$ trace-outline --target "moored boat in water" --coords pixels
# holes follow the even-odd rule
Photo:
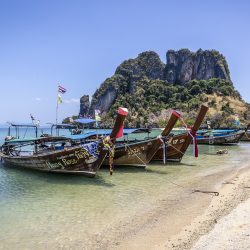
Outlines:
[[[250,132],[249,127],[250,129],[250,122],[246,127],[244,131],[245,131],[244,135],[241,137],[240,141],[246,141],[244,142],[250,141]]]
[[[116,141],[114,155],[112,160],[114,166],[136,166],[145,167],[152,159],[155,154],[159,149],[162,145],[163,142],[162,137],[167,137],[176,123],[180,116],[176,111],[173,111],[169,120],[164,130],[162,131],[161,136],[155,138],[139,141],[129,142],[131,141],[117,142]],[[109,165],[110,160],[108,156],[104,161],[102,165]]]
[[[244,130],[229,131],[223,130],[213,130],[209,131],[199,131],[197,134],[197,142],[198,144],[215,145],[224,145],[237,144],[241,139],[244,136],[245,132]]]
[[[135,129],[124,129],[124,136],[123,141],[117,141],[115,145],[114,166],[128,165],[145,167],[151,160],[156,161],[171,161],[180,162],[188,147],[190,143],[194,138],[196,132],[199,128],[207,112],[208,108],[203,104],[191,130],[185,130],[185,132],[177,135],[169,135],[177,120],[176,118],[181,116],[174,111],[170,120],[175,119],[171,123],[167,125],[165,129],[160,136],[156,137],[156,136],[150,138],[152,130],[143,128]],[[111,133],[108,129],[103,131],[92,131],[79,136],[72,136],[69,138],[73,138],[76,140],[81,140],[82,143],[86,143],[86,140],[93,140],[97,137],[103,135],[107,135]],[[140,135],[147,134],[146,138],[142,138],[142,136],[132,139],[127,137],[133,134],[138,134]],[[103,165],[109,165],[109,160],[108,158],[104,161]]]
[[[250,140],[250,130],[246,130],[248,131],[245,131],[245,133],[240,140],[242,141],[249,142]]]
[[[9,165],[18,168],[25,168],[49,172],[60,173],[81,174],[90,177],[94,177],[95,175],[116,139],[123,125],[124,120],[127,114],[127,109],[119,108],[115,124],[110,137],[106,137],[96,141],[83,144],[75,144],[66,137],[46,137],[23,139],[11,139],[5,141],[1,148],[1,157],[5,165]],[[66,145],[67,142],[71,145]],[[24,150],[28,148],[29,150]]]
[[[157,161],[165,161],[163,162],[169,161],[180,162],[187,149],[190,144],[194,139],[196,137],[196,133],[198,130],[208,110],[208,106],[202,105],[193,126],[184,133],[179,134],[177,135],[173,135],[168,138],[165,139],[165,143],[163,144],[162,148],[157,151],[154,156],[152,160]]]

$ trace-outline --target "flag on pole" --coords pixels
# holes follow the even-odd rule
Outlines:
[[[101,114],[100,110],[95,110],[95,120],[97,121],[101,121],[100,112]]]
[[[97,129],[99,125],[98,122],[101,121],[100,112],[100,110],[95,110],[95,117],[96,123],[96,127]]]
[[[236,126],[240,126],[240,119],[238,114],[236,114],[235,117],[235,124]]]
[[[40,120],[36,119],[35,118],[31,113],[30,116],[33,124],[38,127],[40,126]]]
[[[60,104],[62,103],[62,99],[61,95],[58,94],[58,96],[57,103]]]
[[[62,87],[64,86],[58,85],[58,92],[62,94],[66,93],[67,89],[66,91],[66,88]]]

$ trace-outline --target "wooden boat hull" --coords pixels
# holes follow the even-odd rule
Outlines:
[[[189,145],[189,143],[187,144],[186,142],[190,136],[188,133],[184,134],[178,135],[171,137],[167,143],[166,150],[166,160],[170,162],[180,162],[187,149]],[[239,132],[232,135],[225,136],[221,137],[214,137],[214,140],[212,141],[206,138],[207,139],[201,140],[197,139],[198,144],[216,145],[227,144],[234,144],[238,143],[241,138],[243,132]],[[158,150],[154,156],[152,160],[155,161],[163,161],[163,154],[164,156],[163,150],[164,150],[162,145],[161,149]],[[192,139],[190,140],[192,144]]]
[[[173,162],[180,162],[187,149],[189,145],[190,144],[185,142],[189,139],[187,138],[191,136],[187,133],[184,134],[176,135],[168,139],[166,146],[166,148],[165,150],[163,145],[155,154],[152,160],[155,161],[163,161],[164,153],[164,149],[165,151],[166,157],[166,161]]]
[[[91,152],[85,148],[81,146],[73,147],[68,149],[48,152],[44,153],[35,154],[31,156],[21,156],[3,155],[1,156],[4,162],[4,164],[19,168],[25,168],[42,171],[58,173],[77,174],[84,175],[90,177],[94,177],[97,171],[100,167],[103,161],[107,154],[107,150],[102,149],[103,145],[99,145],[97,153],[100,152],[98,155],[91,154]]]
[[[249,133],[245,133],[240,140],[241,141],[247,141],[245,142],[250,141],[250,134]]]
[[[154,155],[161,146],[163,141],[159,138],[153,138],[155,139],[141,141],[133,142],[129,142],[129,144],[120,143],[116,144],[114,157],[113,159],[113,163],[114,167],[119,166],[133,166],[146,167],[146,166],[152,159]],[[109,165],[109,157],[108,157],[104,160],[103,165]]]
[[[197,138],[197,142],[198,144],[215,145],[223,145],[232,144],[236,144],[240,141],[243,136],[245,132],[243,131],[237,131],[239,132],[229,134],[227,135],[216,136],[200,138]]]
[[[208,106],[202,105],[200,110],[197,116],[193,126],[190,131],[177,135],[175,135],[169,138],[166,138],[167,142],[163,144],[163,145],[156,153],[153,158],[153,160],[160,161],[169,161],[180,162],[188,147],[192,141],[203,120],[208,110]]]
[[[161,146],[163,142],[163,140],[157,137],[152,139],[140,141],[128,142],[117,142],[115,145],[115,150],[114,155],[112,160],[114,166],[136,166],[145,167],[152,159],[154,155]],[[167,137],[176,123],[180,116],[177,112],[173,111],[167,124],[161,135]],[[108,158],[104,161],[103,165],[110,165],[110,159]]]

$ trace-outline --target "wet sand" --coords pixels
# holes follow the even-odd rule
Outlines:
[[[176,199],[170,200],[158,200],[155,208],[144,213],[138,213],[137,217],[130,218],[126,223],[122,222],[119,226],[111,228],[103,238],[97,239],[93,245],[94,249],[177,249],[191,249],[200,238],[200,242],[192,249],[203,249],[203,246],[208,246],[205,249],[228,249],[223,247],[230,243],[228,238],[221,238],[220,234],[216,236],[206,236],[201,241],[200,237],[209,233],[216,224],[219,229],[213,229],[228,234],[227,230],[232,230],[224,226],[223,221],[217,224],[220,219],[227,215],[234,209],[247,209],[250,205],[248,200],[243,207],[235,208],[239,204],[250,198],[250,162],[246,162],[245,164],[239,167],[220,171],[219,172],[203,174],[202,176],[195,176],[192,180],[188,180],[185,184],[185,187],[179,186],[175,186],[180,189],[176,194]],[[204,191],[218,191],[220,196],[216,196],[212,193],[208,193],[192,192],[195,188]],[[241,237],[246,237],[244,243],[249,245],[250,237],[243,234],[249,234],[249,229],[240,233]],[[221,248],[214,247],[209,248],[209,243],[212,239],[216,247],[216,240],[220,242]],[[234,217],[229,215],[229,226],[234,224]],[[242,217],[241,217],[237,223],[241,226]],[[249,219],[242,227],[246,227]],[[234,231],[231,231],[231,235],[234,235]],[[241,249],[236,247],[230,249]],[[177,182],[172,185],[179,185]]]

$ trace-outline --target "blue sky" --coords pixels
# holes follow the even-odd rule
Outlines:
[[[175,49],[188,48],[194,51],[200,49],[215,49],[224,54],[228,62],[233,82],[246,101],[250,102],[250,93],[248,86],[250,67],[250,1],[211,0],[207,1],[181,0],[171,1],[165,0],[143,1],[137,0],[117,1],[94,1],[34,0],[30,1],[26,0],[0,0],[0,124],[9,121],[30,121],[29,114],[31,113],[43,123],[55,121],[57,84],[61,83],[67,89],[67,93],[62,98],[67,102],[61,105],[59,111],[59,119],[79,113],[79,98],[85,94],[92,94],[105,79],[113,74],[116,68],[123,60],[136,57],[140,53],[147,50],[154,50],[159,54],[162,60],[166,62],[165,56],[167,49]]]

